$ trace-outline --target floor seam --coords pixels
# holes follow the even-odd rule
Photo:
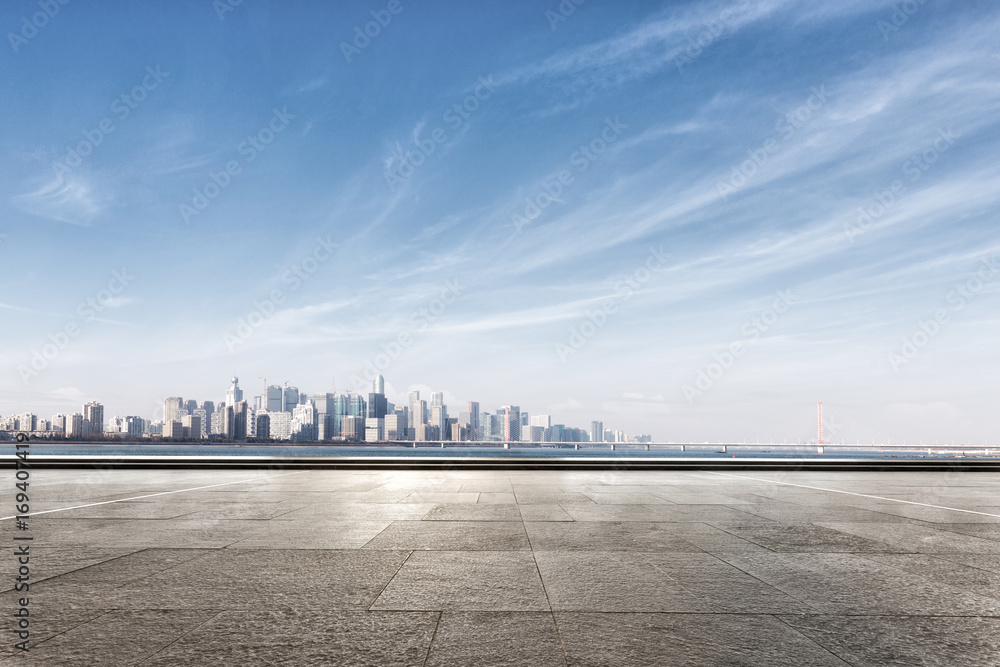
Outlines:
[[[194,632],[204,625],[210,622],[225,612],[223,611],[219,611],[214,614],[178,637],[169,643],[165,645],[153,653],[145,657],[139,662],[135,663],[137,667],[142,664],[147,662],[155,656]]]
[[[443,615],[443,611],[439,611],[437,621],[428,647],[427,654],[423,663],[424,667],[426,667],[429,661],[433,648],[433,644],[434,644]]]
[[[411,557],[415,550],[409,550],[405,558],[401,562],[390,578],[374,598],[372,603],[368,607],[367,611],[374,611],[372,608],[394,579],[407,561]]]
[[[521,515],[522,528],[523,528],[528,545],[539,579],[550,612],[560,645],[567,667],[569,664],[568,656],[556,616],[543,579],[527,529],[526,524],[520,510],[520,504],[517,504],[518,510]]]

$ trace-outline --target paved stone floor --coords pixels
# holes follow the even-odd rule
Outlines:
[[[399,665],[662,666],[1000,665],[1000,474],[988,473],[537,471],[381,471],[35,470],[31,480],[31,511],[60,510],[31,518],[31,651],[26,657],[13,649],[15,555],[6,549],[0,665]],[[5,544],[14,545],[14,520],[0,522]]]

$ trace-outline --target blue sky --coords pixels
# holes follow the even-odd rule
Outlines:
[[[165,395],[219,401],[234,370],[250,396],[268,380],[315,392],[355,389],[377,365],[393,401],[412,388],[445,392],[451,404],[477,399],[487,411],[505,403],[579,427],[601,418],[607,426],[671,441],[808,437],[819,400],[842,438],[995,442],[998,360],[1000,145],[1000,10],[994,2],[749,2],[584,2],[562,17],[558,2],[270,2],[247,0],[236,6],[199,2],[68,2],[33,31],[38,2],[10,2],[0,12],[3,101],[0,105],[0,247],[3,251],[0,413],[76,411],[84,400],[102,400],[108,414],[159,415]]]

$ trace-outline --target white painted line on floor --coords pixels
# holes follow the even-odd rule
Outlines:
[[[868,498],[921,506],[926,507],[993,517],[1000,518],[1000,514],[994,514],[970,510],[948,507],[872,495],[846,491],[778,481],[774,480],[755,478],[727,473],[723,473],[711,471],[706,471],[710,474],[719,475],[761,482],[785,485],[796,487],[851,495]]]
[[[33,512],[23,515],[19,515],[4,517],[0,517],[0,521],[17,518],[19,516],[34,516],[42,514],[65,511],[108,504],[135,500],[152,497],[171,494],[204,489],[268,479],[307,472],[308,471],[296,471],[289,473],[253,478],[191,488],[148,494],[140,496],[100,502],[92,503],[69,507]]]

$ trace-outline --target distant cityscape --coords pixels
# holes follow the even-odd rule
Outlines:
[[[410,391],[406,405],[396,405],[386,399],[383,375],[376,376],[367,397],[357,392],[308,394],[293,386],[267,385],[264,393],[247,402],[237,377],[232,377],[223,401],[217,402],[169,397],[164,400],[162,420],[151,420],[136,416],[115,416],[105,420],[104,406],[96,401],[85,403],[81,412],[70,415],[56,414],[47,420],[31,412],[0,417],[0,439],[10,440],[15,433],[29,433],[38,437],[72,440],[137,439],[184,441],[390,442],[413,441],[556,443],[571,442],[652,443],[651,434],[629,435],[620,430],[605,429],[603,421],[591,421],[589,429],[553,424],[550,415],[532,415],[515,405],[500,406],[493,413],[481,411],[479,402],[468,401],[456,417],[450,417],[443,392],[431,392],[429,404],[417,391]]]

